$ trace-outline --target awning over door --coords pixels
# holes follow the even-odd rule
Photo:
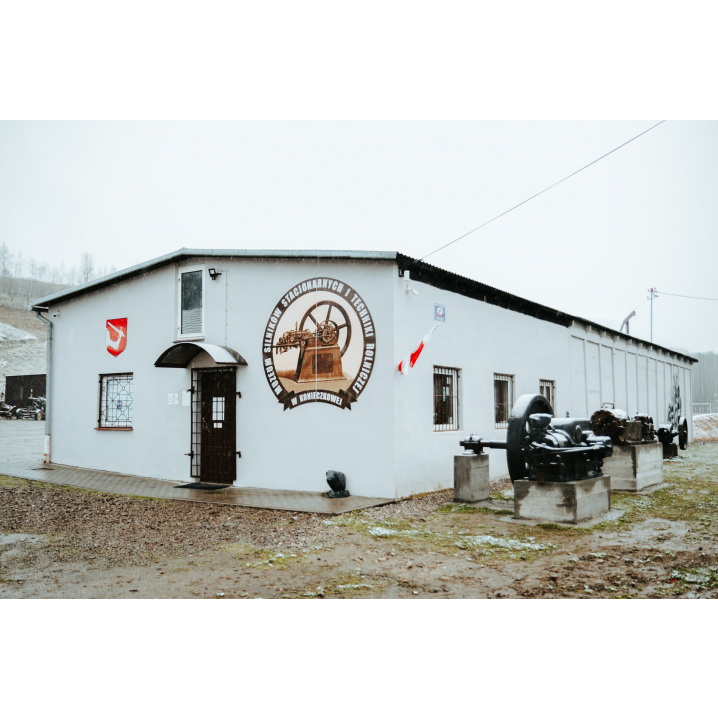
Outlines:
[[[231,348],[199,342],[181,342],[173,345],[161,354],[155,363],[155,367],[166,368],[186,368],[193,359],[203,351],[210,355],[216,364],[228,366],[247,365],[245,359],[237,352]]]

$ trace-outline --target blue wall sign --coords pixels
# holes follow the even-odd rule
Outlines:
[[[435,304],[434,316],[434,320],[437,321],[445,322],[445,314],[446,310],[444,305]]]

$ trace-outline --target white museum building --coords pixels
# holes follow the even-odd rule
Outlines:
[[[47,460],[57,464],[149,477],[180,483],[193,481],[282,490],[327,491],[326,471],[344,471],[349,491],[358,496],[396,498],[453,487],[453,456],[462,450],[458,442],[470,432],[492,441],[504,440],[511,405],[523,393],[544,393],[558,416],[588,417],[606,401],[632,414],[642,412],[665,424],[669,404],[681,401],[692,441],[691,376],[692,357],[527,300],[395,252],[204,250],[183,249],[111,275],[43,298],[35,307],[49,322]],[[398,365],[436,324],[432,337],[411,371],[402,375]],[[507,475],[505,452],[491,451],[491,477]]]

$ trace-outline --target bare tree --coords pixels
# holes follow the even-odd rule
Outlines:
[[[9,279],[12,263],[12,254],[4,241],[0,246],[0,293],[8,293],[8,277]]]
[[[87,252],[82,254],[79,271],[80,279],[81,283],[86,283],[92,280],[94,276],[95,270],[94,260],[91,254]]]

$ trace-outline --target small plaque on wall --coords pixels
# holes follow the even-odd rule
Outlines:
[[[435,304],[435,311],[434,320],[437,321],[445,322],[446,310],[444,305]]]

